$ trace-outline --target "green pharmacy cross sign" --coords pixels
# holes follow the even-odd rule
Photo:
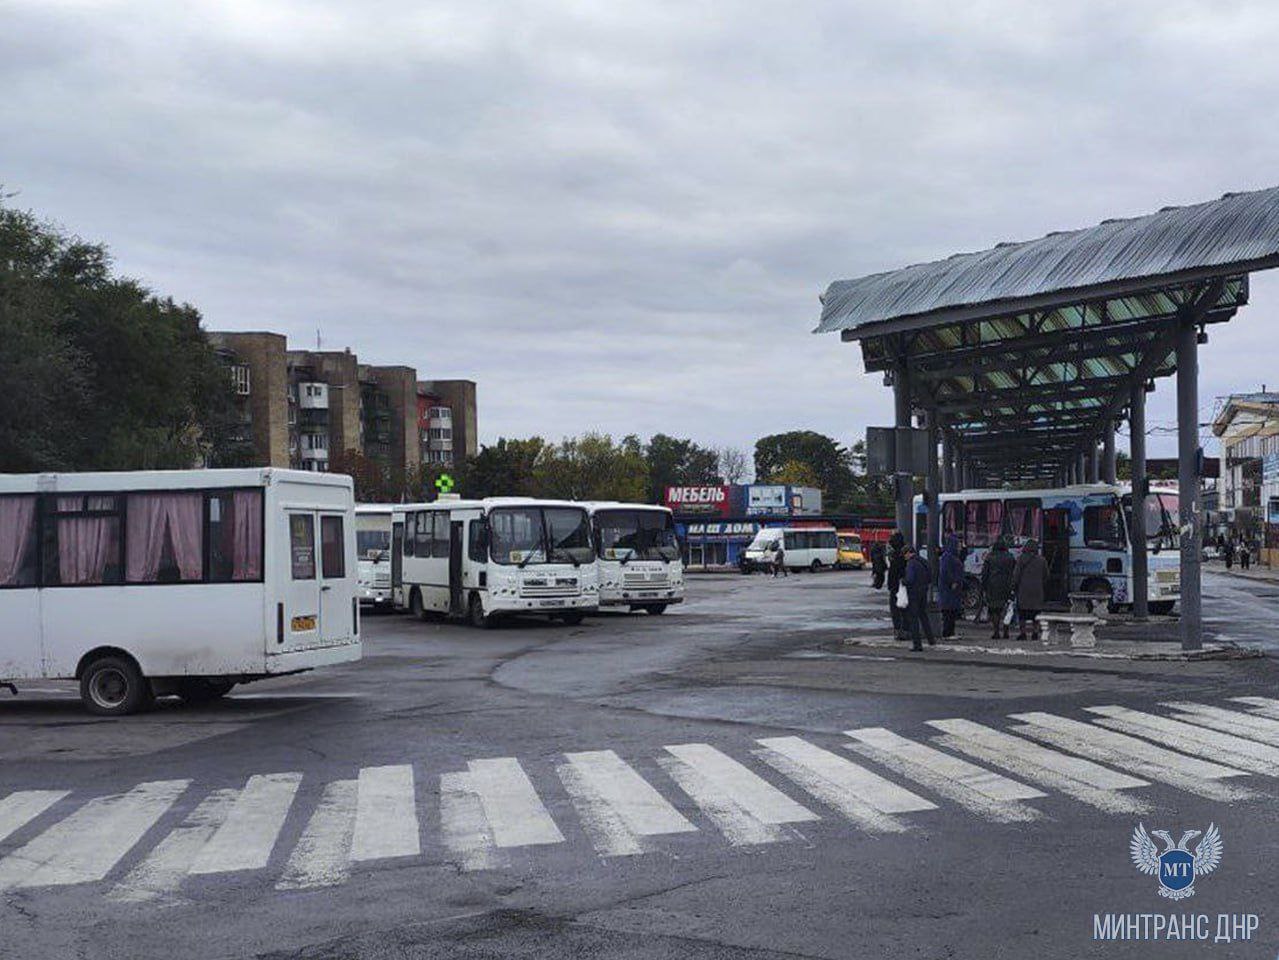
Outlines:
[[[454,489],[455,483],[454,479],[446,473],[441,475],[433,482],[439,494],[448,494]]]

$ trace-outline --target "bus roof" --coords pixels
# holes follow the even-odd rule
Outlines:
[[[668,513],[673,513],[669,508],[659,505],[617,501],[581,501],[580,505],[586,508],[593,513],[598,510],[613,509],[641,510]]]
[[[1016,499],[1050,496],[1075,495],[1079,496],[1122,493],[1124,488],[1119,485],[1099,484],[1083,484],[1052,488],[1012,489],[997,488],[969,489],[938,494],[941,501],[951,500]],[[922,502],[922,496],[916,494],[914,501],[916,505]]]
[[[393,512],[433,510],[487,510],[504,507],[522,507],[536,506],[567,507],[579,509],[586,509],[584,504],[573,501],[524,497],[491,497],[493,498],[473,499],[443,500],[397,504],[393,505]]]
[[[353,488],[353,481],[348,475],[266,467],[256,468],[129,471],[103,471],[0,475],[0,493],[49,492],[87,493],[127,491],[198,489],[265,486],[284,481],[301,484]]]

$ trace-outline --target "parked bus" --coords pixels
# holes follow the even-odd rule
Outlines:
[[[784,563],[787,569],[819,571],[825,567],[835,567],[838,559],[838,538],[834,527],[766,527],[761,529],[744,552],[739,565],[744,574],[758,569],[767,570],[773,566],[779,546],[784,550]]]
[[[391,575],[392,504],[356,504],[355,511],[356,545],[358,569],[358,596],[361,604],[378,608],[390,608],[392,604]]]
[[[361,655],[355,568],[355,540],[352,480],[345,476],[273,469],[0,475],[0,680],[78,679],[83,703],[93,714],[127,715],[150,704],[155,696],[175,694],[191,702],[224,696],[235,684],[357,660]]]
[[[574,625],[599,606],[598,581],[589,517],[583,505],[571,502],[522,498],[495,498],[480,500],[454,500],[398,505],[394,508],[392,552],[392,587],[398,603],[421,619],[446,616],[465,617],[476,627],[487,627],[503,616],[513,614],[542,614]]]
[[[1104,595],[1115,608],[1132,603],[1132,552],[1129,537],[1132,493],[1119,486],[1090,484],[1050,489],[1022,490],[971,490],[940,494],[942,539],[955,534],[966,548],[965,606],[973,610],[980,604],[980,569],[990,546],[1002,535],[1015,551],[1031,539],[1038,541],[1049,570],[1048,600],[1065,601],[1070,592],[1088,592]],[[1161,543],[1175,543],[1175,525],[1169,517],[1176,511],[1175,495],[1162,491],[1150,497],[1147,504],[1149,608],[1154,613],[1170,613],[1179,597],[1179,555],[1176,550],[1162,550]],[[926,512],[921,497],[915,497],[915,541],[922,551],[926,537]]]
[[[613,502],[584,503],[591,516],[597,558],[600,606],[626,607],[632,611],[641,609],[653,615],[661,615],[670,605],[681,603],[684,598],[684,573],[680,547],[676,537],[672,511],[661,506]]]

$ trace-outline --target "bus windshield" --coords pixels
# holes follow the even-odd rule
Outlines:
[[[1179,509],[1179,494],[1161,491],[1152,493],[1146,497],[1144,514],[1147,540],[1150,547],[1159,547],[1166,543],[1171,546],[1175,544]],[[1124,506],[1130,529],[1132,524],[1132,494],[1124,496]]]
[[[357,555],[363,559],[381,560],[388,558],[391,542],[391,535],[390,530],[366,530],[356,530]]]
[[[592,559],[589,524],[586,512],[578,507],[524,507],[495,509],[488,514],[492,558],[496,563],[524,565],[532,563],[561,562],[584,563]]]
[[[680,557],[672,517],[664,511],[614,509],[597,511],[595,516],[599,539],[598,547],[600,559],[627,561],[632,559],[651,560],[673,560]]]

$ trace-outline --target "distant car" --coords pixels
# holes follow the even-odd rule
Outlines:
[[[838,542],[836,566],[841,569],[863,569],[866,564],[866,557],[859,534],[842,532],[838,532]]]

